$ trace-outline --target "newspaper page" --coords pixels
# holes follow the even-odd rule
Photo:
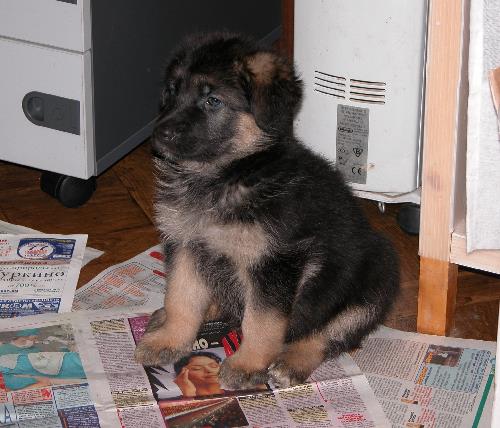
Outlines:
[[[76,291],[73,310],[90,310],[107,309],[113,307],[135,306],[146,305],[158,308],[163,306],[164,292],[164,255],[161,245],[157,245],[122,263],[113,266],[103,271],[99,275]]]
[[[98,359],[95,345],[87,342],[91,336],[89,322],[71,313],[63,314],[43,314],[31,317],[24,317],[2,320],[0,331],[0,426],[24,428],[74,428],[121,427],[102,368]]]
[[[201,330],[193,346],[193,352],[171,365],[145,368],[135,362],[133,355],[136,344],[144,333],[152,308],[86,311],[63,314],[50,314],[6,320],[0,329],[0,424],[22,427],[122,427],[126,428],[189,427],[386,427],[390,425],[367,382],[349,356],[327,362],[312,374],[310,383],[276,391],[268,384],[259,385],[251,390],[230,390],[219,384],[217,375],[221,362],[239,348],[240,334],[221,322],[207,323]]]
[[[41,234],[42,232],[24,226],[13,224],[6,222],[0,220],[0,234]],[[84,266],[93,260],[101,256],[105,252],[90,247],[86,247],[85,249],[82,266]]]
[[[451,428],[490,427],[491,419],[496,343],[461,339],[404,332],[382,327],[365,340],[361,348],[352,355],[355,361],[366,376],[393,427],[418,428]]]
[[[88,235],[80,235],[0,234],[0,318],[5,318],[32,315],[48,312],[70,312],[82,263],[83,255]]]

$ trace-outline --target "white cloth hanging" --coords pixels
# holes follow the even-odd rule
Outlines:
[[[491,70],[500,67],[500,2],[496,0],[471,0],[470,26],[469,67],[468,132],[467,139],[467,169],[466,173],[467,201],[466,232],[468,252],[481,249],[490,250],[500,249],[500,141],[498,129],[498,119],[494,105],[488,77]]]

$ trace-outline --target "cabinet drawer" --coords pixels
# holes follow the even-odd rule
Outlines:
[[[0,55],[3,64],[0,82],[0,120],[2,124],[0,128],[0,159],[41,169],[82,178],[87,178],[94,174],[95,168],[92,123],[92,104],[90,51],[83,54],[60,50],[7,39],[0,39]]]
[[[0,0],[0,36],[12,38],[66,49],[81,52],[88,50],[91,44],[90,5],[90,0]]]

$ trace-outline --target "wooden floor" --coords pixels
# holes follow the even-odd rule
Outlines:
[[[82,207],[75,209],[64,208],[59,202],[41,191],[39,187],[39,171],[21,166],[0,162],[0,219],[40,230],[47,233],[84,233],[89,235],[88,245],[104,251],[104,255],[83,268],[79,283],[80,287],[107,267],[125,260],[158,243],[158,235],[152,223],[152,169],[148,143],[146,142],[97,178],[98,186],[93,198]],[[496,339],[497,320],[500,295],[500,277],[470,270],[460,269],[456,321],[451,335],[458,337],[492,340]],[[398,205],[388,206],[385,214],[380,213],[375,203],[361,199],[362,205],[374,227],[381,231],[393,241],[401,257],[401,271],[402,291],[398,298],[394,309],[386,323],[390,327],[415,332],[418,288],[418,237],[405,234],[399,228],[396,221]]]

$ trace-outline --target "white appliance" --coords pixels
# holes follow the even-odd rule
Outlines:
[[[419,170],[421,147],[421,127],[427,11],[427,0],[295,0],[294,60],[304,83],[304,102],[295,124],[297,134],[301,140],[334,162],[358,195],[383,202],[419,202]]]

